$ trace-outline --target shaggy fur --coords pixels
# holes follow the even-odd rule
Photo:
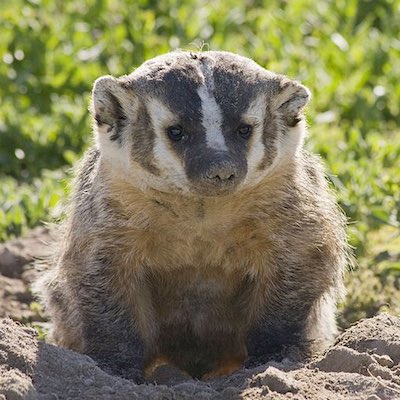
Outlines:
[[[343,295],[342,274],[348,261],[344,218],[329,191],[319,159],[302,149],[305,126],[302,111],[309,98],[309,91],[298,83],[265,70],[250,60],[229,53],[217,52],[194,53],[175,52],[149,61],[129,76],[120,78],[104,77],[96,82],[93,94],[96,143],[83,159],[77,174],[68,217],[64,224],[59,250],[52,266],[37,284],[53,323],[52,338],[54,342],[91,356],[115,373],[141,381],[144,369],[149,380],[159,365],[169,364],[197,378],[206,378],[230,372],[240,367],[248,356],[266,355],[292,344],[307,349],[323,349],[337,334],[335,321],[336,299]],[[180,124],[188,138],[176,143],[168,139],[166,128]],[[235,127],[251,124],[251,138],[238,138]]]

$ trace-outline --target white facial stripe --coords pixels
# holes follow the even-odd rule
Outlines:
[[[155,163],[158,168],[162,173],[162,179],[183,190],[187,190],[189,184],[182,161],[171,151],[165,131],[165,128],[176,123],[176,118],[172,112],[162,103],[158,100],[150,97],[146,102],[155,134],[154,146],[153,150]]]
[[[265,147],[263,140],[262,123],[253,133],[252,142],[248,157],[248,173],[244,185],[249,184],[256,184],[269,174],[281,164],[288,160],[292,159],[301,148],[303,143],[306,132],[306,126],[304,121],[300,121],[294,128],[287,128],[282,126],[275,143],[277,153],[271,165],[262,170],[257,170],[265,154]],[[243,117],[244,120],[250,120],[250,117],[255,118],[252,120],[262,119],[266,104],[265,96],[260,96],[251,104]],[[281,133],[287,130],[286,136]]]
[[[147,98],[146,101],[147,108],[149,112],[151,119],[152,124],[155,131],[158,134],[170,125],[173,125],[176,119],[173,113],[161,102],[155,98]]]
[[[221,110],[214,97],[212,97],[205,86],[201,86],[197,91],[198,94],[201,100],[202,114],[202,124],[206,132],[206,143],[208,148],[225,151],[228,149],[225,143],[225,139],[222,133],[222,114]]]
[[[98,148],[100,149],[102,158],[104,158],[112,168],[113,173],[115,173],[120,179],[128,181],[130,180],[130,160],[129,147],[125,142],[122,146],[116,141],[110,141],[110,136],[112,132],[110,125],[104,124],[99,127],[96,127],[96,143]]]
[[[265,153],[265,146],[263,142],[263,122],[266,106],[266,101],[264,96],[260,95],[251,103],[242,118],[244,120],[254,124],[253,135],[250,148],[248,155],[248,172],[246,182],[252,181],[260,179],[264,176],[264,171],[256,171],[263,158]]]

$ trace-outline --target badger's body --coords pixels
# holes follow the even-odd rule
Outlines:
[[[242,365],[248,355],[268,354],[287,345],[322,348],[336,335],[335,312],[336,297],[342,295],[342,275],[348,256],[343,217],[329,193],[319,161],[302,149],[305,126],[302,110],[309,98],[309,91],[298,83],[265,70],[250,60],[225,52],[186,53],[176,52],[150,60],[130,75],[122,78],[103,77],[96,82],[93,93],[96,145],[86,154],[78,172],[68,218],[63,227],[63,239],[53,267],[47,272],[40,283],[46,304],[53,321],[52,338],[57,343],[90,355],[116,372],[140,380],[143,367],[149,380],[159,365],[170,364],[200,379],[230,372]]]

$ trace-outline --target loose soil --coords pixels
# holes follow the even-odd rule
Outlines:
[[[130,381],[108,374],[99,368],[93,360],[86,356],[48,344],[37,338],[37,331],[27,325],[32,324],[40,329],[46,328],[46,317],[35,303],[29,288],[36,274],[32,267],[32,259],[48,255],[52,238],[49,229],[41,228],[33,231],[24,238],[0,245],[0,400],[26,399],[31,400],[70,399],[161,399],[222,399],[327,399],[338,400],[342,399],[391,400],[400,399],[400,318],[384,314],[360,321],[345,331],[324,354],[307,363],[298,363],[285,359],[280,362],[271,361],[253,368],[243,369],[229,376],[204,382],[189,379],[171,386],[146,384],[138,385]]]

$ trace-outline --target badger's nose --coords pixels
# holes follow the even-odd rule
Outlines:
[[[237,174],[236,167],[232,163],[228,161],[224,161],[216,164],[211,165],[205,174],[207,179],[213,182],[218,183],[226,183],[234,181]]]
[[[197,150],[197,152],[187,159],[186,170],[187,175],[192,184],[193,191],[206,196],[210,196],[221,195],[233,192],[240,184],[244,179],[247,173],[247,165],[245,157],[232,152],[210,151],[209,149]]]

